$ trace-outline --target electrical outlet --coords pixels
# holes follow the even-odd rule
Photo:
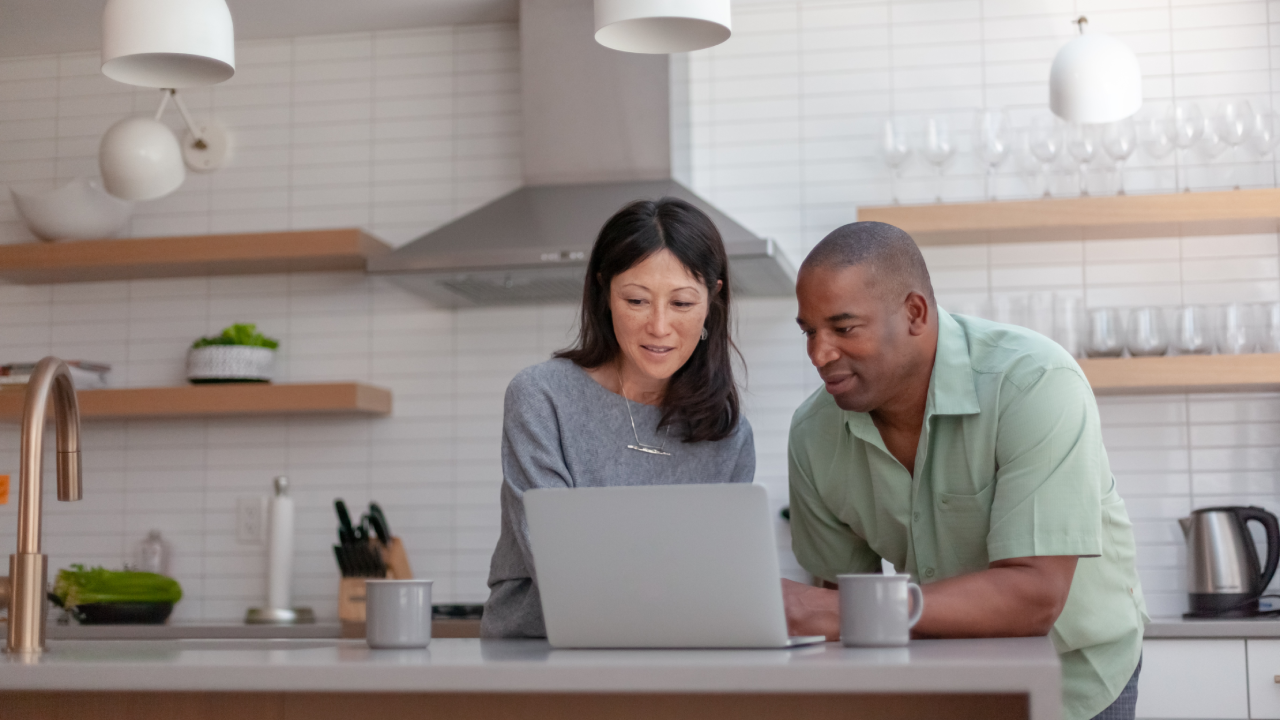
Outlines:
[[[242,496],[237,498],[236,505],[236,539],[239,544],[254,545],[260,545],[264,544],[268,500],[267,496]]]

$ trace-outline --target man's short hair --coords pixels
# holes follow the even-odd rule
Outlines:
[[[927,266],[919,249],[909,234],[894,226],[885,223],[868,221],[848,224],[834,230],[815,246],[802,263],[801,270],[823,268],[836,270],[852,266],[868,266],[874,289],[887,299],[894,300],[904,299],[911,292],[919,292],[932,304],[936,302]]]

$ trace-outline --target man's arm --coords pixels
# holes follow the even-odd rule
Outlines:
[[[925,600],[922,617],[912,633],[917,636],[938,638],[1043,636],[1049,632],[1066,603],[1077,561],[1076,556],[1040,556],[1007,559],[991,563],[988,569],[922,586]],[[839,638],[839,592],[782,580],[789,632],[793,635],[823,635],[832,641]]]

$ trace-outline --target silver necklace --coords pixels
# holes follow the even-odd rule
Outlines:
[[[639,439],[629,400],[625,394],[625,391],[620,370],[617,370],[618,374],[620,393],[624,399],[635,438],[635,445],[628,444],[627,448],[637,451],[654,455],[671,456],[671,453],[664,451],[665,445],[669,437],[669,424],[664,430],[664,440],[662,446],[656,447],[642,443]]]

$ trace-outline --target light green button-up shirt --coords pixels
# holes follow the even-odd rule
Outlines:
[[[818,577],[834,582],[836,574],[878,571],[882,557],[923,584],[987,569],[990,562],[1017,557],[1068,555],[1080,556],[1065,608],[1049,634],[1063,661],[1065,720],[1088,720],[1114,701],[1137,667],[1147,614],[1136,570],[1132,527],[1110,471],[1094,396],[1076,361],[1053,341],[1021,328],[939,311],[938,344],[913,476],[890,454],[869,414],[841,410],[824,388],[814,393],[793,415],[789,446],[792,546],[801,565]]]

